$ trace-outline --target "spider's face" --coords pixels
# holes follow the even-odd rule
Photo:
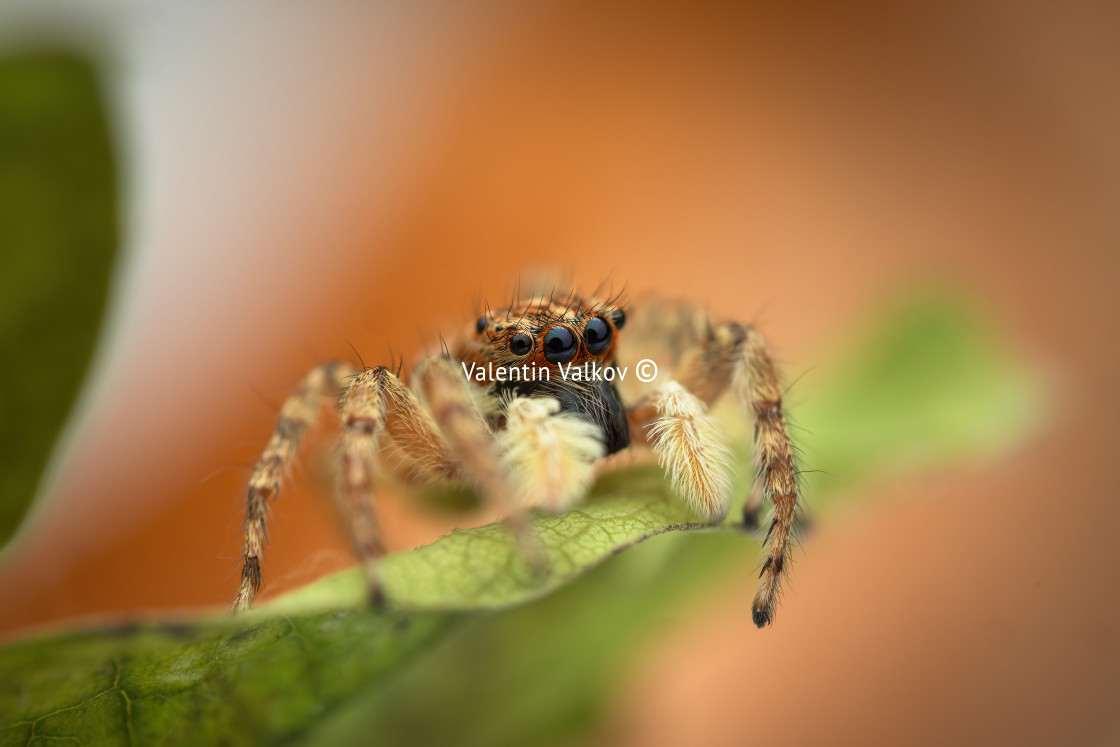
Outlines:
[[[626,316],[622,308],[614,303],[572,297],[567,303],[557,303],[548,298],[535,298],[510,307],[505,312],[480,317],[465,342],[456,352],[460,361],[532,372],[526,375],[504,377],[487,382],[496,396],[551,397],[559,401],[561,412],[572,412],[600,427],[608,455],[629,445],[630,435],[624,407],[614,384],[609,381],[571,377],[572,368],[602,369],[614,366],[618,332],[624,327]],[[542,368],[547,370],[547,378],[539,375]]]
[[[535,298],[509,308],[505,314],[487,315],[477,320],[467,356],[503,366],[551,367],[555,372],[562,365],[610,365],[614,360],[618,333],[624,326],[626,317],[622,308],[609,303],[575,298],[564,304],[545,298]]]

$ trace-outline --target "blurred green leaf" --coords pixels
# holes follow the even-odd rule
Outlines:
[[[10,538],[30,504],[54,444],[72,407],[92,356],[105,305],[117,241],[115,172],[105,109],[93,71],[87,62],[66,54],[39,54],[0,58],[0,347],[9,363],[0,368],[0,485],[0,547]]]
[[[817,471],[808,475],[807,486],[812,494],[831,495],[874,474],[883,479],[943,465],[987,458],[1020,442],[1041,420],[1038,375],[1018,362],[971,300],[951,291],[931,290],[886,304],[869,327],[793,388],[795,422],[805,430],[801,439],[807,466]]]
[[[590,501],[577,512],[533,521],[552,563],[544,575],[529,574],[503,526],[456,531],[430,545],[386,558],[383,569],[396,610],[380,614],[367,610],[357,572],[339,573],[242,617],[128,631],[71,633],[15,644],[1,651],[0,741],[23,744],[38,736],[113,743],[273,742],[281,740],[317,744],[424,742],[488,745],[563,742],[595,724],[614,680],[657,626],[683,617],[690,601],[733,573],[748,573],[755,544],[730,528],[691,533],[687,515],[652,466],[617,471],[600,480]],[[824,364],[799,415],[808,463],[828,465],[828,474],[816,473],[808,499],[816,509],[829,503],[821,498],[891,474],[975,458],[1022,437],[1037,410],[1036,387],[973,313],[955,298],[932,295],[892,309],[833,363]],[[746,463],[747,430],[732,428]],[[603,564],[611,555],[658,534],[664,535]],[[744,493],[751,470],[743,466],[738,487]]]

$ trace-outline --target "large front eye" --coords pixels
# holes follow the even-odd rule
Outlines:
[[[555,325],[545,334],[543,346],[546,360],[552,363],[567,363],[574,357],[577,351],[577,339],[575,335],[568,327],[561,325]]]
[[[509,350],[513,355],[522,356],[527,354],[533,349],[533,338],[528,334],[524,332],[519,332],[509,341]]]
[[[610,346],[613,333],[610,326],[607,321],[600,317],[593,317],[586,324],[584,334],[584,339],[589,353],[596,356],[602,353]]]

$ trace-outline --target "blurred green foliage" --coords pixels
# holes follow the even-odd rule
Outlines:
[[[791,390],[795,419],[808,433],[803,437],[804,463],[815,471],[805,476],[810,494],[826,497],[843,494],[843,489],[869,475],[898,476],[949,463],[976,461],[1017,444],[1036,426],[1042,414],[1036,373],[1016,361],[975,302],[949,290],[932,289],[903,296],[883,305],[874,324],[843,341],[843,347]]]
[[[683,618],[693,602],[733,574],[750,573],[755,545],[734,528],[696,530],[655,467],[639,467],[611,473],[599,481],[588,504],[564,516],[533,520],[552,563],[542,577],[528,573],[505,527],[493,525],[455,532],[430,545],[386,558],[383,569],[395,609],[381,614],[368,609],[357,571],[336,574],[250,614],[177,624],[64,633],[11,645],[0,652],[0,744],[27,744],[38,737],[103,744],[304,743],[558,744],[587,733],[609,705],[609,690],[659,626]],[[826,468],[809,479],[808,506],[818,516],[836,503],[829,496],[855,497],[874,480],[988,455],[1023,438],[1037,417],[1038,390],[1026,369],[1009,356],[975,311],[955,297],[932,294],[887,307],[871,327],[813,374],[797,413],[807,466]],[[738,447],[737,493],[744,496],[750,480],[749,430],[741,426],[729,428]]]
[[[93,70],[87,62],[67,54],[44,53],[0,58],[0,347],[7,362],[0,372],[0,546],[10,538],[31,502],[55,442],[74,403],[92,357],[108,293],[110,274],[118,244],[115,170],[105,108]]]

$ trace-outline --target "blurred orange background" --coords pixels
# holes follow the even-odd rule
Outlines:
[[[1120,621],[1116,399],[1120,209],[1120,103],[1117,5],[1103,2],[1054,5],[986,1],[967,4],[709,4],[481,3],[443,8],[321,7],[153,8],[97,31],[118,112],[118,147],[128,186],[125,225],[131,264],[121,276],[106,349],[44,506],[0,570],[0,630],[10,634],[80,615],[224,605],[235,590],[243,484],[286,392],[312,364],[358,350],[369,364],[403,353],[409,363],[439,334],[455,335],[487,298],[501,304],[522,269],[555,266],[586,290],[610,277],[636,301],[653,293],[701,302],[720,318],[758,319],[793,379],[850,337],[885,298],[932,281],[963,288],[980,299],[1021,354],[1046,371],[1052,415],[1046,430],[997,464],[882,486],[857,508],[820,524],[803,550],[775,626],[760,632],[751,626],[752,570],[701,609],[681,610],[620,692],[602,743],[1120,743]],[[274,509],[265,576],[274,595],[352,562],[310,456]],[[391,551],[431,540],[452,520],[414,515],[392,495],[380,507]]]

